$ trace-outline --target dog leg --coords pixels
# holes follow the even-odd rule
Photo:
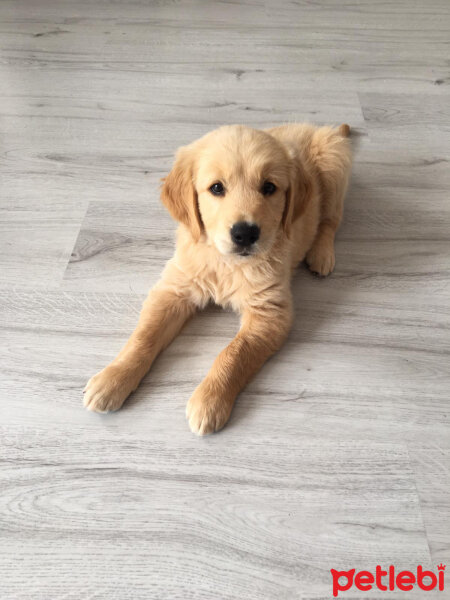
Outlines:
[[[232,410],[236,396],[246,384],[251,377],[258,371],[269,357],[278,350],[287,336],[292,320],[292,313],[290,305],[283,308],[245,310],[242,317],[241,327],[237,335],[216,359],[210,371],[206,377],[194,392],[187,405],[186,414],[192,431],[200,435],[209,434],[222,428],[228,420]]]
[[[327,221],[322,221],[319,226],[315,239],[312,246],[306,256],[306,261],[311,271],[322,276],[327,276],[334,270],[335,264],[335,259],[334,242],[337,226]]]
[[[105,412],[118,410],[130,393],[135,390],[157,356],[173,339],[177,335],[188,318],[192,316],[196,309],[196,305],[188,295],[174,289],[167,280],[161,280],[150,292],[143,306],[137,326],[126,344],[114,361],[100,372],[92,377],[87,384],[84,393],[84,406],[90,410],[98,412]]]
[[[314,134],[312,144],[313,159],[318,168],[320,181],[321,195],[321,221],[313,244],[306,256],[306,261],[311,271],[323,276],[327,276],[334,270],[335,262],[334,240],[336,232],[342,219],[344,199],[350,174],[351,162],[351,150],[349,142],[346,138],[350,132],[349,125],[343,124],[336,131],[328,128],[319,128]]]

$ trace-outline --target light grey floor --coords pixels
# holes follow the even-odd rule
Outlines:
[[[410,569],[450,562],[450,425],[449,421],[450,283],[450,123],[449,64],[450,6],[447,0],[359,1],[324,0],[188,2],[3,0],[0,5],[0,102],[1,192],[0,237],[1,359],[0,598],[6,600],[96,599],[315,600],[332,598],[330,569],[373,568],[378,564]],[[240,122],[260,127],[304,119],[318,123],[349,123],[354,131],[355,167],[337,247],[337,270],[328,280],[317,280],[301,265],[294,279],[297,318],[289,341],[240,396],[228,427],[221,433],[201,440],[190,433],[183,412],[188,397],[237,327],[237,317],[213,307],[193,320],[157,363],[121,412],[103,417],[82,410],[83,383],[116,354],[134,326],[143,297],[172,253],[174,225],[158,201],[158,182],[169,168],[176,147],[221,124]],[[387,598],[390,593],[370,594],[363,598]]]

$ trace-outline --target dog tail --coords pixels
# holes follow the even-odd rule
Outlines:
[[[338,127],[338,133],[343,137],[349,137],[350,135],[350,126],[347,124],[343,124]]]

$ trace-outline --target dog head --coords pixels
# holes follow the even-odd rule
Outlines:
[[[243,126],[223,126],[193,143],[178,150],[174,166],[164,181],[162,189],[162,200],[173,217],[187,227],[196,242],[203,236],[224,255],[232,255],[242,258],[268,252],[279,235],[289,235],[291,225],[301,211],[304,193],[299,192],[303,183],[298,166],[294,164],[283,145],[268,133]]]

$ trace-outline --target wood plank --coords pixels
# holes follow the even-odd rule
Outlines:
[[[4,289],[10,287],[34,289],[53,289],[59,285],[67,266],[87,206],[86,202],[66,202],[59,198],[42,196],[42,188],[25,197],[13,196],[3,200],[0,212],[0,268],[1,274],[0,287]]]
[[[420,451],[411,444],[409,452],[412,466],[415,474],[420,501],[422,514],[426,530],[432,561],[436,564],[450,564],[450,545],[447,532],[450,528],[450,453],[441,448],[424,451]]]
[[[407,309],[401,303],[402,293],[385,298],[381,306],[367,298],[352,299],[345,295],[325,294],[319,285],[303,289],[293,329],[287,343],[241,394],[223,439],[258,438],[265,432],[276,437],[335,440],[370,439],[379,442],[394,438],[421,448],[449,447],[447,418],[448,388],[449,318],[446,304],[428,303],[425,294]],[[0,352],[4,368],[0,394],[10,401],[2,406],[3,422],[13,426],[26,424],[31,415],[36,426],[46,427],[48,423],[77,425],[86,429],[96,428],[99,423],[116,428],[124,424],[138,433],[152,436],[161,432],[182,437],[189,434],[184,414],[185,405],[192,392],[207,372],[216,356],[232,337],[238,326],[236,315],[211,308],[193,319],[174,342],[157,360],[150,373],[119,413],[103,418],[83,411],[81,391],[87,379],[111,360],[128,337],[136,322],[143,296],[138,295],[46,292],[5,294],[1,298],[3,347]]]
[[[297,596],[300,582],[315,597],[331,592],[331,582],[328,567],[369,566],[379,562],[399,565],[430,564],[414,482],[406,449],[400,445],[353,442],[328,445],[297,439],[287,456],[284,439],[272,439],[269,450],[264,435],[258,442],[230,444],[220,435],[199,441],[191,436],[169,440],[166,436],[136,438],[123,431],[90,433],[57,431],[44,435],[33,429],[1,432],[5,449],[0,512],[5,543],[0,551],[0,559],[10,574],[4,585],[4,594],[14,593],[19,584],[17,557],[30,580],[42,582],[34,587],[34,597],[59,597],[65,589],[77,589],[80,595],[128,594],[133,589],[134,597],[207,598],[291,598]]]

